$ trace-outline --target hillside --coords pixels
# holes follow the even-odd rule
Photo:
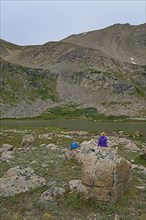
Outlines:
[[[1,109],[1,117],[27,117],[39,115],[51,107],[67,105],[75,105],[83,108],[90,107],[96,108],[97,112],[110,115],[144,116],[145,112],[145,104],[146,90],[145,86],[146,72],[144,52],[146,47],[146,42],[144,37],[145,31],[145,24],[137,26],[125,25],[117,24],[104,29],[72,36],[58,42],[49,42],[43,45],[27,46],[20,46],[12,44],[3,40],[0,41],[1,67],[1,77],[0,81],[1,85],[2,102]],[[121,43],[117,40],[121,38]]]
[[[103,52],[108,56],[120,61],[121,62],[136,63],[140,65],[145,65],[146,63],[145,51],[144,49],[146,46],[146,22],[145,24],[137,25],[124,24],[124,25],[120,24],[116,24],[112,26],[99,30],[92,31],[90,32],[86,32],[76,35],[72,35],[63,40],[63,42],[66,42],[75,44],[90,48],[101,50]]]

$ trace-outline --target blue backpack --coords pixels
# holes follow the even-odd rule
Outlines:
[[[70,145],[70,149],[73,150],[71,149],[75,149],[79,147],[79,144],[75,142],[72,142]]]

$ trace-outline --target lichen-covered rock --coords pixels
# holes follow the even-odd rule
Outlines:
[[[36,188],[46,185],[46,180],[42,177],[39,176],[34,173],[34,170],[28,167],[26,168],[24,168],[20,166],[16,166],[16,167],[9,169],[0,180],[0,195],[6,197],[6,196],[10,196],[23,192],[29,191]]]

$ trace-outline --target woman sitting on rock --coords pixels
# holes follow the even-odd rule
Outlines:
[[[98,139],[98,146],[103,147],[108,147],[107,142],[107,138],[105,132],[101,132],[101,133]]]

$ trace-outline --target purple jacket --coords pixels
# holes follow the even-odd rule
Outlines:
[[[107,142],[107,137],[105,136],[100,136],[98,139],[98,146],[104,147],[108,147]]]

